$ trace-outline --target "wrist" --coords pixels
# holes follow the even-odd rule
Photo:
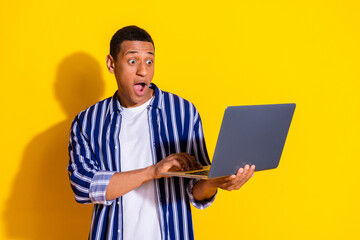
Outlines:
[[[218,188],[214,181],[210,180],[203,180],[204,182],[204,190],[208,192],[216,192],[217,188]]]
[[[156,173],[156,169],[155,165],[152,165],[146,168],[148,178],[150,179],[148,180],[153,180],[158,178]]]
[[[216,194],[217,188],[217,186],[210,180],[201,180],[194,186],[193,191],[194,198],[198,201],[202,201],[206,199],[209,199]]]

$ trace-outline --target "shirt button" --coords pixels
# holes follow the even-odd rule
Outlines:
[[[120,124],[116,124],[116,127],[120,126],[118,125]]]
[[[115,146],[115,150],[116,149],[119,147]]]
[[[120,229],[118,229],[119,234],[120,233]]]

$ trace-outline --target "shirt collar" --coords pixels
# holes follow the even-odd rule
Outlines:
[[[163,100],[163,93],[155,84],[151,83],[149,87],[150,88],[154,89],[154,97],[152,101],[150,102],[149,106],[161,109],[162,108]],[[124,109],[121,105],[117,95],[118,91],[116,91],[112,97],[111,100],[109,112],[111,114],[114,112],[118,111],[120,112]]]

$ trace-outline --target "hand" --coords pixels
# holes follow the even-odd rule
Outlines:
[[[195,161],[195,157],[191,156],[187,153],[176,153],[170,155],[156,164],[152,166],[154,172],[153,176],[156,180],[158,178],[165,177],[164,176],[160,174],[164,172],[175,171],[180,171],[189,170],[200,169],[202,168],[201,164]]]
[[[202,201],[206,199],[213,197],[217,190],[219,188],[230,191],[239,189],[253,176],[255,168],[255,164],[251,166],[247,165],[243,168],[239,169],[236,175],[226,177],[204,180],[202,180],[196,183],[193,189],[193,194],[194,198],[198,201]]]
[[[245,167],[239,169],[236,175],[234,175],[227,177],[213,179],[209,179],[210,182],[213,187],[219,188],[230,191],[240,189],[254,174],[255,169],[255,165],[252,165],[250,168],[249,165],[245,165]]]

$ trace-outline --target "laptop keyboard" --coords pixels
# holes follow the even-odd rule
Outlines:
[[[207,176],[209,174],[209,170],[205,170],[205,171],[194,172],[190,173],[186,173],[184,174],[193,175],[202,175]]]

